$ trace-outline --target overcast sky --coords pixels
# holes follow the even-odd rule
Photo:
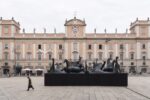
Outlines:
[[[47,30],[47,32],[53,32],[54,27],[56,27],[58,33],[59,32],[64,32],[65,28],[64,29],[64,25],[66,18],[69,19],[74,17],[74,12],[77,12],[77,18],[81,19],[85,18],[86,24],[87,24],[86,31],[87,33],[95,31],[94,30],[95,27],[99,33],[104,32],[104,28],[106,27],[107,31],[110,32],[115,32],[115,28],[117,28],[119,33],[120,32],[125,32],[126,28],[129,28],[131,21],[135,21],[138,16],[140,20],[141,19],[147,19],[147,17],[150,17],[150,0],[0,0],[0,16],[2,16],[4,20],[5,19],[11,19],[12,15],[14,17],[16,21],[19,21],[21,25],[21,29],[24,28],[26,29],[26,32],[33,32],[33,28],[36,28],[37,32],[43,32],[43,30],[44,26]]]

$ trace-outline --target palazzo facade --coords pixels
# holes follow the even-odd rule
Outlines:
[[[13,66],[16,65],[22,66],[23,69],[29,67],[33,69],[40,68],[48,69],[52,58],[55,58],[57,63],[62,63],[64,59],[78,60],[79,56],[82,56],[83,61],[87,60],[89,67],[93,61],[98,60],[98,62],[102,62],[110,58],[115,59],[116,55],[120,58],[119,61],[122,71],[126,72],[130,72],[131,70],[135,70],[138,72],[150,72],[150,22],[149,18],[145,20],[141,20],[135,19],[137,20],[130,24],[130,32],[118,33],[117,32],[113,33],[107,33],[107,31],[105,28],[104,33],[96,33],[96,29],[91,33],[86,33],[86,24],[85,20],[80,20],[75,17],[72,19],[66,20],[64,25],[65,27],[65,33],[56,33],[56,30],[54,30],[54,33],[47,33],[45,28],[43,33],[37,33],[35,29],[34,29],[33,33],[26,33],[23,28],[23,32],[20,32],[20,24],[13,19],[10,20],[0,19],[0,70],[9,69],[13,73]]]

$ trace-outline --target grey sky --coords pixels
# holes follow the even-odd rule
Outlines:
[[[130,28],[129,27],[131,21],[135,21],[138,16],[140,20],[141,19],[147,19],[147,17],[150,17],[150,0],[0,0],[0,14],[3,18],[4,19],[9,19],[13,16],[16,20],[20,22],[21,26],[21,28],[25,28],[27,33],[28,32],[33,32],[33,28],[37,28],[37,32],[43,32],[43,30],[44,26],[47,30],[47,32],[53,32],[54,27],[56,27],[58,33],[59,32],[64,32],[64,25],[66,17],[68,19],[73,18],[75,10],[77,13],[77,18],[83,19],[84,17],[87,24],[86,31],[87,33],[95,31],[94,30],[94,28],[97,28],[97,32],[103,32],[104,28],[106,27],[109,33],[110,32],[115,32],[115,28],[118,28],[118,32],[125,32],[126,28]]]

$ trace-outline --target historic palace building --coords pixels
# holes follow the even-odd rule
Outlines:
[[[26,33],[24,28],[22,34],[20,31],[20,24],[13,19],[7,20],[0,18],[0,67],[1,71],[7,69],[13,72],[13,65],[19,66],[17,65],[22,66],[23,69],[28,67],[34,69],[39,68],[48,69],[52,58],[55,58],[57,63],[62,63],[64,59],[78,60],[79,56],[82,56],[83,62],[87,60],[89,66],[91,66],[93,61],[99,60],[97,62],[102,62],[110,58],[115,59],[116,56],[118,56],[122,71],[128,72],[132,71],[143,72],[150,72],[150,22],[149,18],[146,20],[140,20],[136,19],[130,26],[130,32],[120,33],[117,32],[113,33],[107,33],[107,31],[105,28],[104,33],[97,33],[95,28],[94,33],[86,33],[86,24],[85,20],[80,20],[75,17],[72,19],[66,20],[64,25],[65,27],[65,33],[56,33],[56,29],[53,33],[47,33],[45,28],[44,33],[37,33],[35,29],[34,29],[33,33]]]

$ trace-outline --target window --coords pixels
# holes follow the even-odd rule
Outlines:
[[[60,53],[59,56],[59,60],[62,60],[63,56],[62,58],[62,53]]]
[[[3,64],[6,66],[8,66],[8,63],[6,62]]]
[[[62,45],[60,44],[59,46],[59,50],[62,50]]]
[[[112,59],[113,59],[113,52],[110,52],[109,54],[109,58]]]
[[[7,33],[5,34],[9,33],[9,26],[5,25],[4,28],[4,33]]]
[[[131,62],[131,65],[134,65],[134,62]]]
[[[146,62],[143,62],[143,65],[146,65]]]
[[[123,59],[123,52],[120,52],[120,59]]]
[[[144,55],[143,57],[142,57],[144,61],[146,58]]]
[[[42,53],[40,51],[38,54],[38,60],[42,60]]]
[[[41,49],[42,48],[41,45],[38,45],[38,49]]]
[[[102,49],[102,45],[100,43],[99,48],[100,49]]]
[[[77,51],[77,43],[73,43],[73,47],[74,51]]]
[[[134,59],[134,54],[133,51],[130,55],[130,59]]]
[[[8,49],[8,44],[5,44],[4,47],[6,49]]]
[[[146,48],[145,44],[142,44],[142,49],[146,49]]]
[[[90,51],[88,54],[88,59],[91,60],[92,58],[92,53]]]
[[[4,54],[5,60],[8,60],[8,52],[5,52]]]
[[[102,60],[103,56],[103,53],[101,52],[99,52],[98,55],[99,60]]]
[[[88,45],[88,49],[92,49],[92,46],[90,45]]]
[[[123,51],[124,48],[122,43],[120,46],[120,50],[121,48]]]
[[[27,55],[27,60],[31,60],[32,59],[31,52],[28,52]]]
[[[49,55],[49,60],[53,59],[52,58],[52,55],[50,53]]]
[[[141,55],[142,59],[145,60],[146,60],[147,53],[146,52],[142,52]]]

